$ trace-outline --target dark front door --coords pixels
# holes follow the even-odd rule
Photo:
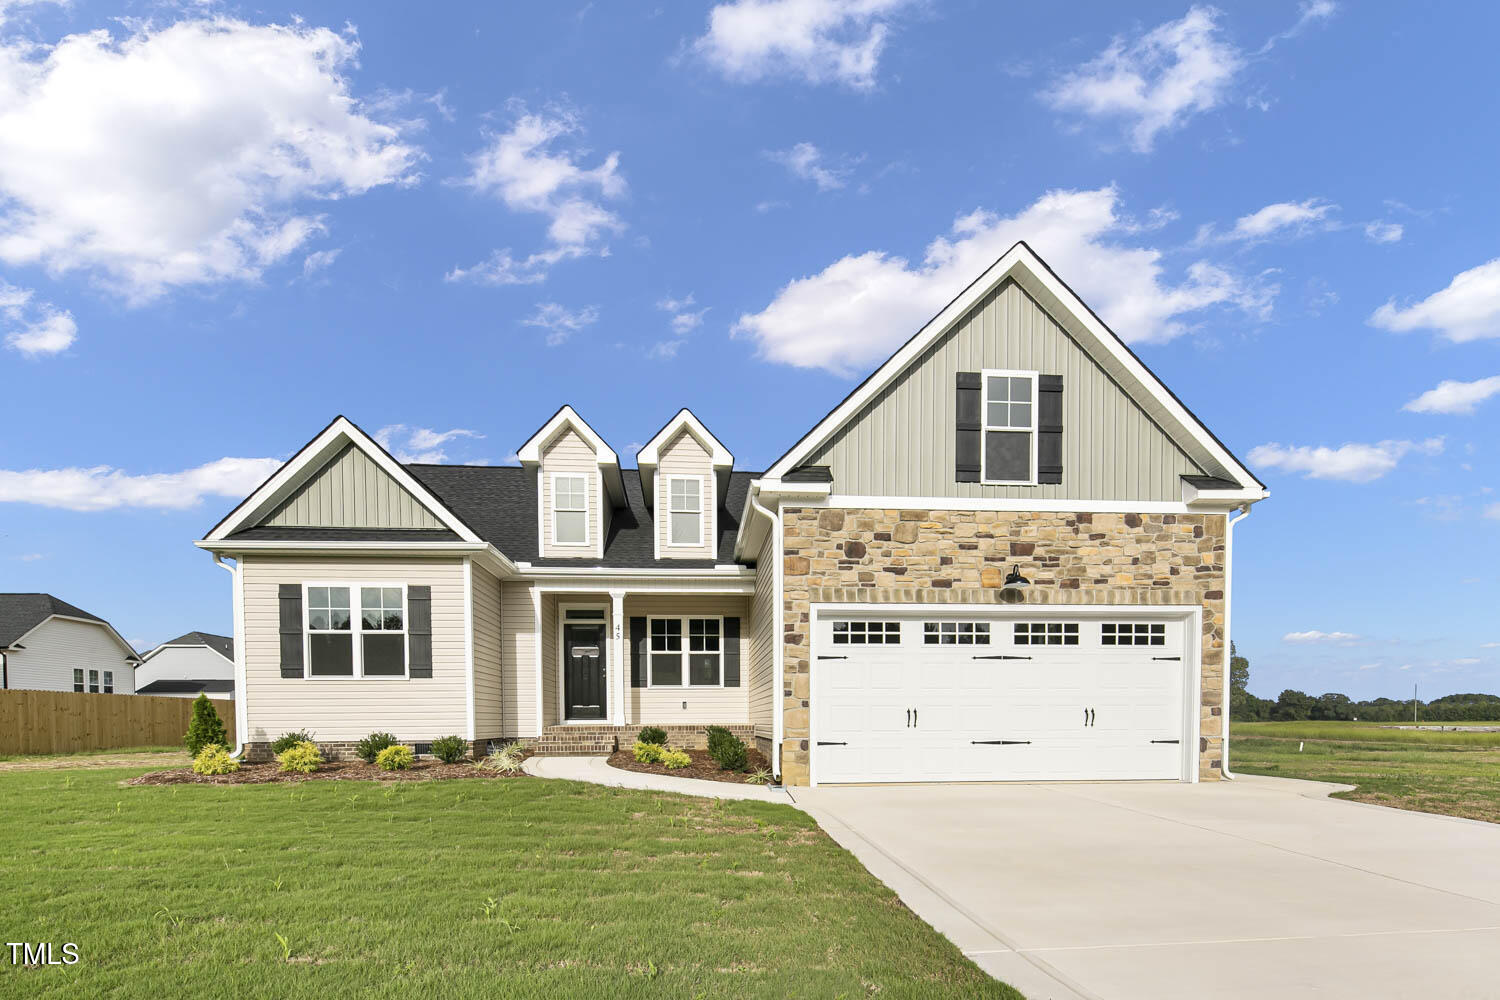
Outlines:
[[[606,715],[606,693],[604,652],[605,630],[603,624],[564,624],[564,695],[566,720],[604,719]]]

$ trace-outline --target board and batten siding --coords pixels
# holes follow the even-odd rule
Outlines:
[[[134,694],[136,687],[132,665],[126,661],[126,651],[110,633],[108,627],[100,623],[53,617],[43,622],[23,637],[24,649],[5,654],[8,686],[15,689],[73,692],[73,669],[84,669],[86,690],[89,670],[99,670],[101,693],[103,670],[113,674],[113,694]]]
[[[559,693],[560,685],[558,638],[559,632],[558,601],[554,594],[543,594],[541,604],[542,623],[541,662],[543,726],[562,722]]]
[[[350,443],[288,498],[262,523],[271,526],[441,529],[445,527],[434,515],[359,448]]]
[[[501,601],[502,637],[501,656],[504,667],[504,680],[501,691],[503,736],[517,738],[536,738],[542,733],[536,714],[537,637],[538,625],[532,601],[532,583],[508,581],[501,583]]]
[[[387,731],[410,743],[467,731],[467,670],[465,656],[465,591],[462,559],[399,559],[387,556],[377,560],[297,558],[247,555],[242,560],[246,684],[247,742],[267,742],[290,730],[308,729],[322,742],[355,741],[375,731]],[[363,583],[394,582],[431,587],[432,649],[433,670],[431,678],[399,679],[365,678],[281,678],[280,671],[278,587],[284,583],[302,584],[310,581]]]
[[[741,624],[740,650],[741,682],[739,686],[723,688],[695,687],[630,688],[627,704],[628,724],[706,724],[723,723],[744,724],[750,722],[747,673],[750,656],[751,601],[749,597],[717,595],[672,595],[668,596],[626,597],[624,603],[626,641],[625,648],[628,658],[633,640],[630,630],[630,620],[635,617],[672,616],[738,616]],[[625,674],[629,677],[629,662]]]
[[[711,455],[685,428],[661,451],[654,487],[654,515],[656,523],[658,553],[662,558],[715,559],[717,555],[715,478]],[[700,499],[703,539],[702,544],[695,546],[671,545],[670,482],[672,476],[692,476],[700,478],[702,487]]]
[[[749,641],[747,652],[745,678],[747,689],[749,720],[756,726],[756,735],[770,739],[773,735],[775,702],[774,681],[774,648],[777,637],[775,629],[775,611],[777,599],[775,584],[776,531],[768,531],[757,558],[757,572],[748,628],[741,629]]]
[[[603,522],[601,514],[600,479],[597,457],[588,443],[571,428],[566,428],[542,452],[540,465],[541,481],[540,487],[541,523],[540,553],[544,557],[596,557]],[[558,473],[584,475],[587,480],[589,512],[588,544],[584,546],[553,545],[552,523],[553,503],[552,477]]]
[[[1172,439],[1115,383],[1039,304],[1014,282],[1009,280],[984,299],[806,460],[808,464],[830,466],[836,492],[844,495],[1076,500],[1180,501],[1180,475],[1203,472]],[[986,369],[1035,371],[1063,377],[1063,482],[1055,485],[993,486],[955,481],[955,374]]]
[[[506,681],[502,657],[503,629],[500,582],[495,576],[477,564],[471,564],[474,635],[473,639],[475,719],[474,739],[478,740],[497,739],[510,734],[503,727],[503,693]]]

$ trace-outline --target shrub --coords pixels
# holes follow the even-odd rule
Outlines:
[[[300,743],[307,742],[313,742],[313,736],[306,730],[286,732],[271,743],[270,748],[273,754],[278,756],[286,750]]]
[[[448,764],[458,763],[468,757],[470,753],[468,741],[457,735],[452,735],[433,740],[431,744],[431,753],[441,761]]]
[[[392,734],[385,732],[373,732],[356,744],[356,753],[359,758],[367,763],[376,763],[379,753],[388,747],[398,744],[398,738]]]
[[[759,768],[754,771],[745,777],[745,782],[757,785],[765,785],[771,783],[774,776],[770,770],[766,768]]]
[[[633,754],[636,761],[646,763],[659,763],[665,748],[662,744],[641,741],[637,741],[633,747]]]
[[[202,775],[220,775],[233,773],[239,770],[239,762],[231,757],[228,747],[222,744],[209,744],[202,749],[193,760],[192,768],[195,773]]]
[[[318,747],[310,741],[304,741],[289,748],[277,756],[280,772],[305,773],[314,773],[323,761]]]
[[[641,729],[638,736],[638,742],[660,746],[664,746],[667,742],[667,735],[664,729],[654,726],[648,726]]]
[[[707,728],[709,754],[719,765],[722,770],[743,771],[748,767],[748,749],[745,743],[726,729],[717,725]]]
[[[502,773],[511,774],[521,772],[524,759],[525,747],[518,741],[514,741],[501,747],[491,749],[486,757],[475,765],[481,768],[498,771]]]
[[[688,766],[691,762],[691,758],[684,750],[665,748],[660,755],[660,764],[669,769],[678,769]]]
[[[415,760],[415,754],[412,747],[404,744],[395,744],[382,749],[377,756],[376,763],[380,769],[388,771],[405,770],[409,768]]]
[[[228,745],[227,732],[214,707],[206,696],[200,693],[193,703],[190,724],[183,741],[194,758],[207,746],[211,744]]]
[[[717,759],[716,754],[720,747],[735,738],[726,727],[716,725],[707,727],[705,731],[707,739],[707,747],[709,754]]]

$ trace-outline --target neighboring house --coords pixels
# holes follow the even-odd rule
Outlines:
[[[134,667],[140,660],[134,650],[107,621],[48,594],[36,593],[0,593],[0,688],[123,694],[135,693]]]
[[[136,694],[193,698],[202,693],[217,699],[232,699],[234,691],[234,640],[229,637],[194,631],[161,644],[146,653],[136,671]]]
[[[679,411],[627,466],[571,406],[564,406],[518,449],[519,468],[402,464],[340,416],[196,544],[233,562],[238,727],[256,756],[282,731],[307,728],[335,752],[375,729],[421,744],[453,732],[476,743],[525,738],[542,753],[605,751],[646,724],[667,725],[675,740],[700,740],[704,724],[726,724],[756,741],[788,784],[927,780],[1217,778],[1224,762],[1231,525],[1268,491],[1027,246],[1018,243],[763,473],[735,471],[732,453],[688,410]]]

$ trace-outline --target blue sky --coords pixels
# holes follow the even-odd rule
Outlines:
[[[0,590],[47,590],[104,616],[143,645],[193,629],[229,632],[228,578],[191,544],[271,468],[341,411],[409,456],[502,463],[561,402],[570,402],[621,452],[632,452],[681,405],[691,406],[749,469],[763,468],[1014,239],[1026,237],[1273,490],[1237,532],[1234,633],[1264,696],[1288,686],[1362,696],[1500,689],[1497,596],[1500,251],[1497,247],[1495,8],[1482,4],[1420,19],[1395,4],[1273,3],[1226,11],[1175,4],[1078,4],[1064,23],[1043,7],[940,0],[745,0],[717,5],[126,5],[0,1],[0,364],[7,433],[0,437]]]

